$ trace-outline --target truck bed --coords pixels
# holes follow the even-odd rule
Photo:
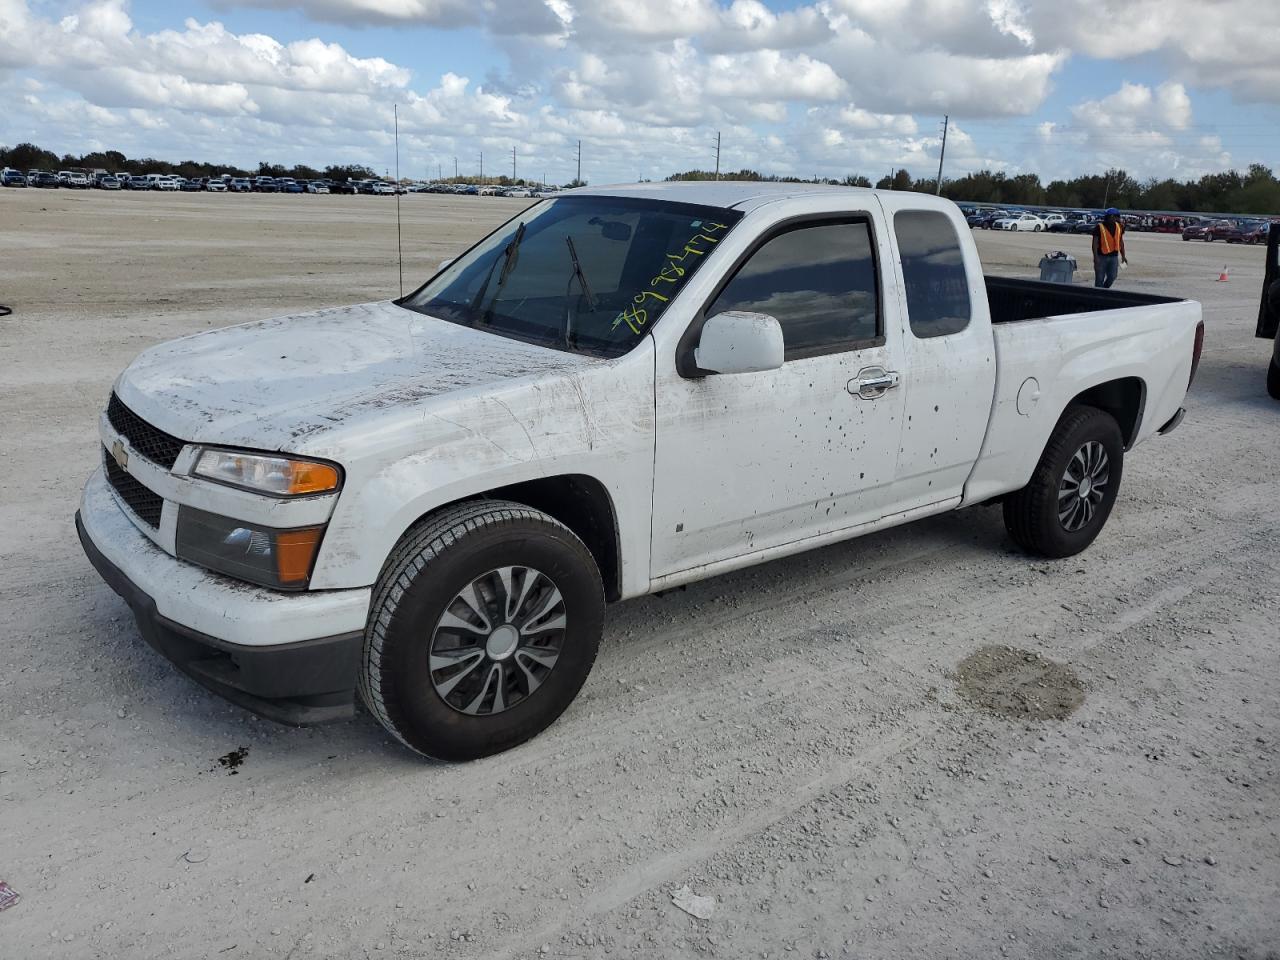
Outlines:
[[[1123,290],[1107,289],[987,275],[984,277],[993,324],[1009,323],[1041,318],[1179,302],[1173,298]]]
[[[965,503],[976,503],[1019,487],[1029,478],[1055,422],[1072,399],[1101,382],[1122,383],[1118,390],[1136,391],[1139,413],[1135,436],[1125,437],[1129,446],[1151,436],[1176,414],[1187,391],[1196,326],[1202,317],[1199,303],[1148,294],[987,276],[997,368],[996,390],[988,429],[980,458],[966,487]]]

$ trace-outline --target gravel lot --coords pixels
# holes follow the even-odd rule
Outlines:
[[[81,484],[97,459],[96,418],[117,372],[144,346],[198,329],[396,293],[394,202],[391,198],[120,194],[0,190],[0,301],[15,308],[0,324],[0,638],[0,874],[23,898],[0,916],[0,955],[16,958],[475,957],[1275,958],[1280,947],[1280,512],[1280,407],[1264,394],[1268,345],[1252,338],[1262,273],[1262,250],[1133,234],[1121,286],[1194,297],[1205,304],[1208,344],[1183,427],[1131,456],[1117,509],[1101,539],[1080,558],[1044,563],[1014,551],[995,508],[956,513],[612,608],[596,669],[578,701],[548,733],[509,754],[464,766],[425,765],[392,742],[366,714],[343,725],[297,731],[257,720],[194,686],[142,643],[126,608],[82,556],[71,522]],[[406,285],[522,207],[524,201],[411,195],[403,200]],[[1032,276],[1041,253],[1063,247],[1087,261],[1087,238],[977,233],[991,271]],[[671,903],[682,886],[715,901],[710,920],[695,919]]]

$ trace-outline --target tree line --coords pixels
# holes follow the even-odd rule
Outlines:
[[[1140,182],[1121,168],[1046,184],[1033,172],[1013,175],[985,170],[942,181],[942,195],[952,200],[1001,205],[1028,205],[1073,208],[1100,208],[1111,206],[1131,210],[1205,212],[1268,215],[1280,214],[1280,182],[1269,167],[1254,163],[1243,173],[1233,170],[1185,181],[1151,178]],[[865,176],[847,176],[842,179],[822,178],[807,179],[764,175],[752,170],[721,173],[720,179],[821,183],[868,187],[874,184]],[[936,193],[937,178],[913,179],[907,170],[900,169],[874,183],[875,188]],[[668,181],[716,179],[713,171],[694,170],[669,176]]]
[[[178,175],[188,179],[229,175],[233,177],[267,176],[275,178],[290,177],[296,180],[326,179],[336,181],[381,179],[370,167],[354,164],[325,166],[322,170],[303,164],[288,167],[263,161],[251,170],[232,165],[193,161],[171,162],[148,157],[130,159],[117,150],[97,151],[77,156],[69,153],[62,156],[31,143],[21,143],[11,149],[0,145],[0,167],[11,167],[25,172],[36,168],[52,172],[71,168],[104,169],[113,174],[142,175],[150,173]],[[445,182],[507,186],[537,186],[536,182],[525,178],[513,179],[505,175],[489,176],[482,179],[472,174],[445,178]],[[575,181],[566,186],[586,185]]]
[[[376,172],[364,165],[329,165],[322,170],[301,164],[290,167],[263,161],[251,170],[232,165],[193,161],[172,162],[153,158],[129,158],[116,150],[96,151],[77,156],[69,153],[62,156],[31,143],[21,143],[11,148],[0,146],[0,166],[11,167],[23,171],[38,169],[54,172],[68,168],[104,169],[111,173],[137,175],[150,173],[174,174],[187,178],[214,177],[228,174],[234,177],[264,176],[283,177],[305,180],[324,178],[341,181],[352,179],[377,179]]]
[[[1073,208],[1117,207],[1132,210],[1207,212],[1270,215],[1280,213],[1280,182],[1269,167],[1255,162],[1243,173],[1233,170],[1185,181],[1153,178],[1139,181],[1120,168],[1045,184],[1033,173],[1011,175],[985,170],[943,181],[941,194],[952,200],[1001,205],[1034,205]],[[21,170],[42,169],[53,171],[75,167],[133,175],[149,173],[175,174],[189,179],[220,175],[290,177],[300,180],[324,178],[337,181],[378,178],[375,172],[365,165],[328,165],[323,170],[301,164],[290,167],[261,161],[254,171],[232,165],[193,161],[171,162],[148,157],[132,159],[115,150],[60,155],[30,143],[21,143],[11,148],[0,146],[0,165]],[[858,174],[839,179],[780,177],[745,169],[720,174],[719,179],[785,182],[809,182],[935,193],[936,178],[914,179],[906,169],[899,169],[875,182]],[[692,170],[667,176],[667,181],[716,179],[713,171]],[[502,176],[486,178],[486,182],[507,185],[526,183]],[[477,182],[477,177],[458,177],[459,182]]]

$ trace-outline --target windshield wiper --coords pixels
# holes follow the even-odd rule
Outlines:
[[[493,307],[518,261],[518,249],[525,232],[525,224],[521,221],[512,239],[506,246],[502,260],[502,268],[499,274],[498,284],[488,306],[480,317],[482,322],[488,319]],[[496,257],[482,285],[471,302],[471,310],[473,314],[479,312],[498,262]]]
[[[596,308],[596,301],[578,256],[572,236],[566,235],[565,239],[571,259],[573,270],[566,289],[566,308],[564,338],[565,346],[571,348],[573,344],[572,319],[574,311],[569,298],[569,293],[574,279],[578,280],[584,297],[587,301],[589,312],[594,312]]]

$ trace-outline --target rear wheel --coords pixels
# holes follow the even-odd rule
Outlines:
[[[599,572],[588,549],[570,530],[545,513],[508,501],[476,501],[449,508],[424,521],[404,539],[388,563],[375,590],[366,636],[360,683],[361,697],[381,723],[406,746],[431,758],[450,761],[472,760],[509,749],[540,733],[561,715],[582,687],[594,661],[602,628],[604,595]]]
[[[1123,439],[1118,425],[1112,415],[1091,406],[1069,408],[1057,425],[1027,486],[1006,498],[1002,507],[1009,536],[1022,548],[1053,559],[1071,556],[1087,549],[1105,525],[1118,493],[1123,463]]]
[[[1274,357],[1269,364],[1267,379],[1267,389],[1269,394],[1273,399],[1280,400],[1280,365]]]

